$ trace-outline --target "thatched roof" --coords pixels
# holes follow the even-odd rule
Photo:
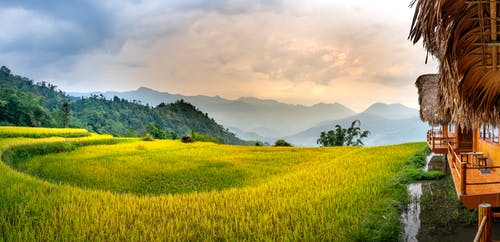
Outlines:
[[[415,14],[409,38],[415,43],[422,39],[424,47],[440,61],[440,85],[444,99],[444,105],[452,111],[452,117],[453,121],[463,127],[476,127],[481,123],[490,123],[494,125],[500,124],[499,114],[500,106],[500,69],[498,55],[499,44],[497,31],[498,7],[496,0],[419,0],[412,3],[415,7]]]
[[[443,99],[440,91],[439,82],[439,74],[426,74],[418,77],[415,83],[418,89],[420,110],[420,118],[424,121],[429,123],[430,125],[435,126],[448,124],[451,120],[451,116],[449,110],[443,107],[442,103]]]

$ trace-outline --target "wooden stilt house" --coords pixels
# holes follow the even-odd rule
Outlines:
[[[468,208],[477,208],[480,203],[489,203],[494,207],[500,207],[500,147],[497,128],[500,124],[500,71],[498,50],[500,46],[498,28],[500,5],[500,1],[494,0],[415,0],[413,4],[415,8],[415,14],[409,37],[415,44],[421,39],[425,49],[439,61],[438,89],[442,99],[439,105],[442,110],[449,110],[451,121],[459,131],[456,138],[457,144],[449,143],[448,148],[448,162],[459,198]]]

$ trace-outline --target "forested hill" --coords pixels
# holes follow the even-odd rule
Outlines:
[[[192,105],[182,100],[169,104],[161,104],[155,107],[146,106],[136,102],[132,102],[116,97],[108,101],[102,96],[94,96],[87,98],[72,98],[68,96],[54,85],[44,82],[35,83],[30,79],[12,74],[8,68],[3,65],[0,69],[0,125],[36,126],[51,127],[76,127],[85,128],[92,132],[109,133],[118,136],[141,136],[148,132],[161,132],[166,138],[191,134],[192,129],[206,139],[211,139],[221,143],[238,144],[246,143],[224,128]]]

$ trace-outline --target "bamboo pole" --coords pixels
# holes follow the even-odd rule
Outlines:
[[[483,232],[487,222],[487,218],[485,215],[480,221],[478,220],[479,223],[478,230],[475,237],[473,241],[475,242],[479,242],[483,241]]]

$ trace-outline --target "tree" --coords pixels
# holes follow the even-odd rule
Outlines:
[[[42,103],[42,99],[28,92],[24,92],[9,88],[0,88],[0,122],[21,126],[33,126],[40,127],[38,126],[53,127],[53,121],[50,116],[50,112],[45,109],[40,103]]]
[[[161,139],[166,139],[167,137],[166,133],[165,132],[159,125],[152,123],[150,123],[147,127],[147,133],[151,134],[154,138]]]
[[[63,124],[64,129],[69,127],[70,113],[70,106],[69,102],[65,101],[62,106]]]
[[[360,146],[364,145],[361,139],[368,137],[371,133],[368,131],[363,131],[359,128],[361,124],[359,120],[354,120],[349,128],[343,128],[339,125],[336,125],[334,130],[325,131],[321,132],[319,139],[318,138],[317,143],[323,146]]]
[[[361,146],[365,144],[362,141],[362,139],[367,137],[370,135],[370,131],[361,131],[360,126],[361,124],[359,120],[354,120],[351,124],[351,126],[347,129],[345,142],[347,146]]]
[[[10,76],[11,72],[10,69],[9,69],[5,66],[1,66],[0,69],[0,77],[5,77],[3,78]]]
[[[322,145],[323,146],[343,146],[345,142],[345,137],[346,129],[343,129],[340,125],[336,125],[334,130],[325,131],[321,132],[320,137],[317,141],[317,143]]]

